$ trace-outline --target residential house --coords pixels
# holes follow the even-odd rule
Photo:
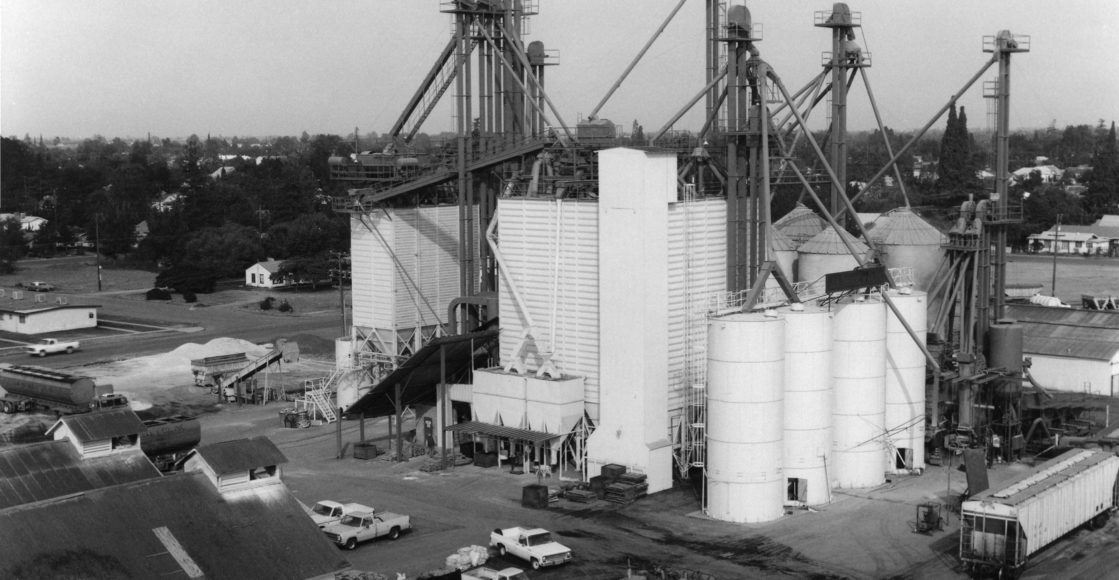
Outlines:
[[[270,259],[269,260],[256,263],[245,270],[245,285],[251,287],[271,289],[285,287],[294,282],[293,280],[284,280],[277,282],[273,282],[272,275],[280,271],[283,261]]]

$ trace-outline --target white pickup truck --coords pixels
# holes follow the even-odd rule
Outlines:
[[[327,526],[323,531],[330,540],[347,549],[352,550],[356,548],[358,543],[384,536],[392,540],[397,539],[402,532],[411,529],[410,516],[386,512],[375,514],[371,512],[357,512],[343,516],[339,522]]]
[[[318,525],[319,529],[323,529],[327,526],[339,522],[343,516],[353,513],[371,513],[375,511],[374,508],[362,504],[352,503],[343,504],[338,502],[327,500],[321,500],[309,509],[309,514],[313,521]]]
[[[68,354],[73,352],[79,349],[80,345],[79,341],[61,341],[51,338],[46,338],[35,344],[29,345],[25,348],[25,352],[31,356],[35,356],[44,357],[48,354],[64,352]]]
[[[571,560],[572,554],[570,549],[553,540],[549,531],[540,528],[530,529],[518,527],[503,529],[496,529],[491,533],[490,546],[496,548],[503,557],[508,553],[530,562],[534,569],[562,564]]]
[[[499,571],[486,567],[480,567],[467,571],[461,572],[461,580],[528,580],[528,576],[520,569],[511,567]]]

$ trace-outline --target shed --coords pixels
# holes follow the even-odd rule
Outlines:
[[[1006,316],[1017,321],[1023,328],[1023,352],[1033,360],[1030,372],[1037,382],[1047,389],[1105,395],[1119,391],[1119,311],[1107,310],[1083,310],[1020,304],[1007,304]]]
[[[144,424],[130,408],[124,407],[79,414],[64,416],[47,430],[46,434],[57,440],[68,440],[82,457],[95,457],[109,454],[116,450],[138,448],[138,436],[147,430]]]
[[[34,294],[34,302],[18,306],[16,301],[8,302],[0,308],[0,331],[32,335],[86,328],[95,328],[98,324],[97,310],[100,305],[75,305],[59,303],[52,304],[45,302],[49,297],[45,294]],[[56,301],[63,300],[60,296]]]
[[[188,472],[200,472],[206,475],[221,493],[239,491],[244,489],[281,483],[282,470],[281,465],[287,462],[287,458],[268,438],[260,436],[249,439],[241,439],[201,446],[192,451],[184,461],[184,470]]]

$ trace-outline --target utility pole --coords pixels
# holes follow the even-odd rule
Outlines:
[[[1062,214],[1057,214],[1054,238],[1052,249],[1053,251],[1052,276],[1051,287],[1051,295],[1056,298],[1055,286],[1056,282],[1057,266],[1057,260],[1058,240],[1060,236],[1060,226]]]
[[[100,262],[100,252],[99,229],[100,214],[98,212],[95,216],[95,259],[96,263],[98,292],[102,292],[102,279],[101,272],[102,268]]]

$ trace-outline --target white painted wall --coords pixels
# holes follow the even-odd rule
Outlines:
[[[4,331],[23,334],[37,334],[85,328],[92,328],[98,325],[96,306],[50,309],[44,304],[44,310],[17,312],[5,311],[0,313],[0,331]]]
[[[1089,393],[1099,395],[1110,395],[1113,383],[1118,394],[1119,392],[1119,353],[1111,361],[1079,359],[1031,354],[1027,354],[1034,362],[1028,371],[1040,385],[1047,389],[1058,391]]]

